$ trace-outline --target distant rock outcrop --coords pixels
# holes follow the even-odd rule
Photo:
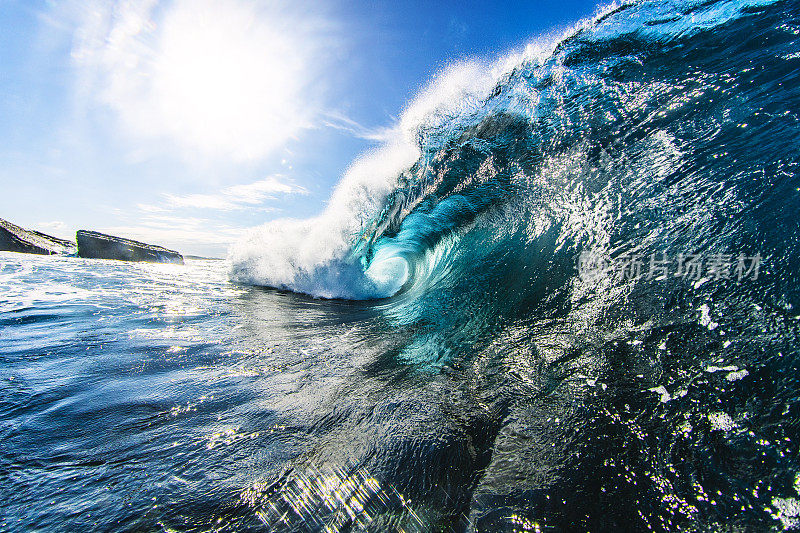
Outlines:
[[[0,219],[0,251],[7,251],[36,254],[45,255],[66,255],[75,253],[75,243],[67,240],[58,238],[36,231],[23,228],[15,225],[3,219]]]
[[[77,232],[78,257],[122,260],[127,261],[140,261],[183,264],[183,256],[178,252],[154,245],[147,244],[129,239],[108,235],[92,231],[81,230]]]

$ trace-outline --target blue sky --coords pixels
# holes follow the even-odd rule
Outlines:
[[[246,229],[280,217],[312,217],[323,209],[333,188],[356,156],[377,146],[421,88],[451,63],[470,59],[491,60],[594,14],[599,4],[592,0],[521,2],[262,2],[246,0],[70,0],[64,1],[0,0],[0,218],[67,238],[83,227],[170,246],[186,253],[220,256]]]

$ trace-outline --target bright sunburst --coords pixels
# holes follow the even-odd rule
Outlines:
[[[166,137],[193,151],[245,160],[264,155],[309,124],[319,92],[317,87],[309,87],[317,62],[312,60],[322,47],[319,26],[274,5],[266,7],[241,0],[178,0],[167,4],[154,2],[132,3],[94,11],[85,29],[77,58],[90,74],[90,91],[118,113],[124,125],[138,136],[161,138]]]

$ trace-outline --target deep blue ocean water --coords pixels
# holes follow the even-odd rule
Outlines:
[[[319,445],[334,412],[360,404],[359,398],[334,392],[354,382],[371,351],[367,346],[375,312],[357,303],[323,301],[281,292],[231,285],[222,261],[190,261],[184,266],[34,256],[0,252],[0,313],[2,356],[0,408],[2,439],[2,529],[7,530],[51,529],[56,530],[235,530],[261,524],[247,492],[283,472],[289,460]],[[368,438],[352,432],[351,439]]]
[[[0,526],[3,530],[204,531],[764,531],[800,528],[800,227],[800,4],[763,0],[671,1],[612,6],[566,35],[506,62],[487,86],[429,108],[412,122],[411,151],[380,152],[343,179],[322,216],[310,221],[274,221],[235,245],[227,261],[188,261],[184,267],[0,253]],[[414,159],[391,173],[378,163],[396,152]]]

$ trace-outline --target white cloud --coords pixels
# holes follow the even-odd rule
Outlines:
[[[39,227],[54,230],[62,229],[65,225],[63,221],[51,221],[49,222],[40,222],[36,225]]]
[[[382,143],[390,141],[394,135],[394,127],[379,127],[371,128],[362,125],[343,114],[338,112],[327,112],[322,120],[322,125],[331,128],[348,133],[357,138]]]
[[[221,257],[225,255],[229,245],[236,241],[252,228],[237,223],[229,211],[256,207],[262,213],[276,210],[262,204],[283,195],[294,194],[309,194],[305,188],[286,181],[279,174],[250,183],[225,187],[214,193],[204,194],[163,194],[163,203],[138,203],[132,211],[110,209],[120,223],[98,228],[104,232],[164,246],[183,252]],[[201,210],[204,216],[197,216]]]
[[[261,204],[267,200],[273,199],[280,194],[307,194],[307,190],[302,187],[280,181],[277,177],[272,176],[249,184],[236,185],[223,189],[216,194],[197,194],[181,195],[165,194],[168,204],[176,208],[188,208],[226,210],[240,209]],[[149,206],[144,206],[146,211],[156,212],[159,207]]]
[[[135,206],[142,211],[149,213],[161,213],[168,212],[168,209],[161,206],[159,206],[148,204],[139,203]]]
[[[330,22],[283,2],[260,2],[243,0],[133,0],[114,2],[109,0],[75,3],[80,14],[73,47],[73,58],[81,73],[81,89],[88,102],[100,104],[112,110],[127,133],[139,138],[155,140],[168,139],[186,150],[188,156],[209,155],[244,161],[262,158],[311,125],[322,107],[322,68],[326,52],[335,43]]]

